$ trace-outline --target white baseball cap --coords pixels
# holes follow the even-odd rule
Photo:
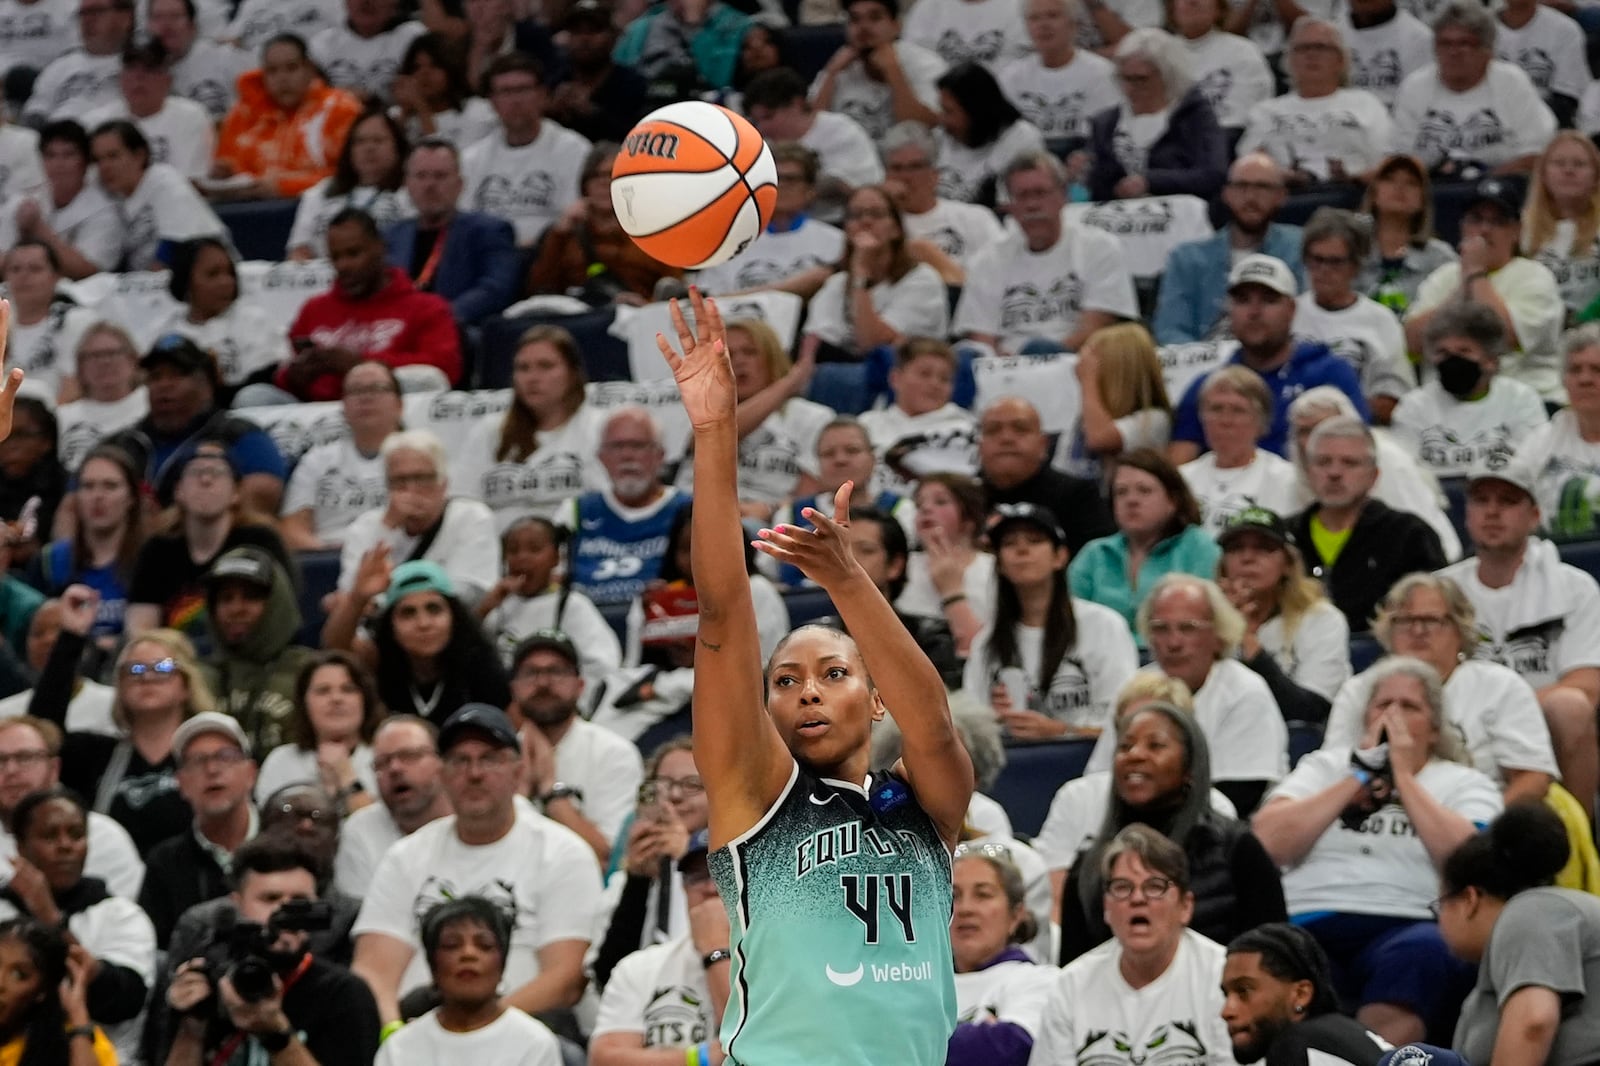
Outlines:
[[[1259,285],[1291,299],[1298,295],[1298,287],[1292,271],[1281,259],[1261,253],[1255,253],[1245,257],[1232,267],[1228,277],[1228,290],[1230,294],[1236,289],[1244,285]]]

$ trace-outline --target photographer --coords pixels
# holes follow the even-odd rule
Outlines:
[[[299,846],[275,835],[251,841],[236,852],[231,872],[239,924],[222,931],[203,955],[180,964],[166,996],[175,1035],[166,1066],[268,1061],[275,1066],[370,1066],[377,1048],[379,1023],[375,1005],[366,985],[343,968],[316,958],[306,949],[307,929],[329,919],[306,905],[317,900],[317,862]]]

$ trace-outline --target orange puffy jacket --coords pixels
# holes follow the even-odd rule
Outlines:
[[[232,166],[234,172],[254,175],[270,185],[278,196],[297,196],[334,172],[350,128],[363,109],[356,96],[318,80],[313,83],[304,100],[293,113],[286,112],[267,93],[262,72],[255,69],[238,78],[239,98],[222,123],[215,158]]]

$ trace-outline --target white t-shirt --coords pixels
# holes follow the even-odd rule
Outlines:
[[[387,851],[404,836],[389,811],[380,800],[350,814],[341,825],[338,847],[335,859],[333,885],[339,891],[357,899],[364,898],[375,872]]]
[[[494,513],[497,530],[502,532],[516,520],[525,516],[552,517],[563,502],[588,491],[598,491],[610,483],[597,456],[605,416],[586,403],[562,426],[538,435],[536,451],[522,462],[499,461],[494,458],[502,430],[501,419],[486,419],[475,428],[454,464],[451,481],[463,492],[483,501]]]
[[[862,61],[857,58],[835,76],[831,109],[850,116],[876,140],[881,138],[894,123],[891,92],[887,84],[870,78]],[[937,54],[907,40],[897,40],[893,46],[901,68],[917,99],[934,110],[938,109],[938,93],[935,83],[945,70],[945,63]],[[814,97],[823,74],[819,74],[811,90]]]
[[[1147,447],[1163,454],[1171,437],[1171,414],[1158,408],[1148,408],[1111,420],[1122,441],[1122,454]],[[1092,480],[1104,479],[1106,468],[1099,456],[1090,452],[1081,435],[1081,418],[1076,426],[1060,435],[1051,465],[1071,475]]]
[[[393,79],[411,42],[428,31],[422,23],[414,20],[405,22],[369,37],[358,36],[343,21],[319,31],[309,42],[310,54],[332,85],[356,94],[386,99]]]
[[[1286,39],[1289,27],[1285,26],[1279,17],[1278,10],[1273,4],[1256,4],[1254,18],[1248,30],[1248,35],[1264,55],[1278,56],[1286,50]],[[1343,0],[1314,0],[1303,5],[1306,13],[1321,19],[1332,21],[1346,6]]]
[[[152,162],[170,164],[186,177],[193,179],[207,175],[211,169],[215,146],[215,121],[203,104],[177,95],[169,95],[155,114],[142,118],[131,116],[125,100],[120,97],[89,112],[83,119],[84,127],[91,131],[103,122],[121,119],[132,120],[150,143]]]
[[[1425,921],[1432,917],[1428,906],[1439,895],[1438,871],[1398,798],[1366,818],[1356,830],[1335,819],[1300,862],[1285,869],[1281,880],[1290,915],[1325,911],[1386,916]],[[1496,783],[1477,769],[1433,758],[1417,773],[1417,784],[1440,805],[1481,827],[1487,824],[1504,808]],[[1304,756],[1293,772],[1268,795],[1266,805],[1280,798],[1301,799],[1315,795],[1349,774],[1349,748],[1323,749]]]
[[[739,500],[776,505],[794,498],[801,475],[819,476],[820,470],[816,443],[823,428],[837,416],[833,408],[797,397],[788,400],[739,441],[738,464],[738,492]]]
[[[1052,1065],[1135,1062],[1133,1056],[1193,1066],[1229,1066],[1234,1062],[1229,1034],[1220,1014],[1224,1000],[1220,988],[1226,949],[1192,930],[1184,930],[1177,952],[1164,974],[1141,989],[1132,988],[1120,972],[1121,945],[1113,938],[1062,968],[1047,1004],[1030,1061]]]
[[[1182,40],[1189,53],[1191,68],[1200,92],[1211,106],[1221,127],[1244,129],[1253,107],[1272,98],[1276,87],[1271,68],[1257,45],[1249,38],[1217,30],[1213,30],[1197,38]],[[1120,105],[1120,98],[1112,106]]]
[[[319,774],[316,749],[303,749],[291,742],[274,748],[262,759],[255,787],[255,795],[258,805],[278,789],[291,784],[319,784],[321,779]],[[357,777],[369,796],[377,798],[378,786],[373,765],[372,749],[365,743],[359,743],[352,753],[351,761]]]
[[[410,946],[414,952],[397,990],[401,994],[432,981],[420,948],[419,921],[431,905],[467,894],[481,895],[516,913],[502,984],[504,992],[519,987],[539,974],[538,949],[566,940],[589,941],[595,924],[595,909],[602,885],[593,850],[577,834],[529,808],[519,807],[513,828],[497,842],[476,846],[463,845],[457,834],[454,814],[429,823],[391,847],[375,871],[351,937],[377,932]]]
[[[381,231],[396,222],[413,216],[415,212],[404,189],[392,191],[379,188],[359,186],[345,194],[333,194],[329,190],[333,178],[327,178],[308,189],[300,198],[287,243],[289,249],[308,247],[316,257],[326,257],[326,231],[331,218],[347,207],[357,207],[371,214]]]
[[[1053,966],[1017,960],[1007,960],[978,971],[954,974],[959,1022],[980,1024],[1000,1022],[1018,1025],[1031,1035],[1039,1034],[1045,1008],[1059,977],[1059,971]]]
[[[500,578],[501,553],[492,513],[478,500],[457,496],[450,499],[438,534],[422,557],[440,564],[450,576],[458,594],[468,605],[475,604]],[[356,518],[347,529],[341,552],[341,564],[338,588],[343,592],[349,589],[362,556],[381,540],[390,546],[392,560],[410,560],[419,539],[385,523],[386,507],[377,507]]]
[[[1031,252],[1022,233],[1010,234],[978,254],[971,265],[952,328],[956,334],[997,334],[1005,352],[1016,352],[1029,338],[1044,337],[1059,341],[1075,331],[1081,311],[1096,310],[1132,320],[1139,317],[1133,283],[1116,238],[1093,227],[1064,227],[1059,241],[1043,252]]]
[[[1562,562],[1555,545],[1539,538],[1530,538],[1523,561],[1509,586],[1491,589],[1480,580],[1477,559],[1465,559],[1442,570],[1440,574],[1453,578],[1474,606],[1479,639],[1473,650],[1475,657],[1511,668],[1536,690],[1554,684],[1572,670],[1600,666],[1600,586],[1587,572]]]
[[[1416,386],[1415,373],[1408,360],[1404,331],[1392,310],[1369,297],[1358,294],[1351,306],[1338,310],[1330,310],[1318,304],[1313,293],[1308,290],[1297,297],[1293,331],[1296,336],[1321,342],[1351,365],[1359,376],[1363,393],[1367,396],[1401,397]]]
[[[79,47],[52,60],[40,73],[22,113],[26,117],[52,120],[80,119],[99,106],[112,103],[120,98],[120,54],[92,55]]]
[[[1544,399],[1565,404],[1558,348],[1567,311],[1555,278],[1544,265],[1519,255],[1488,276],[1491,286],[1507,307],[1513,326],[1515,351],[1501,358],[1499,373],[1530,385]],[[1458,294],[1462,282],[1459,262],[1452,262],[1440,267],[1424,279],[1406,314],[1408,319],[1437,307]]]
[[[898,333],[907,336],[943,337],[949,332],[949,313],[946,287],[938,272],[926,263],[916,263],[901,279],[881,281],[871,289],[873,307],[879,316]],[[860,349],[847,313],[847,301],[852,298],[847,291],[848,275],[844,270],[831,275],[808,304],[805,331],[833,344],[852,350]]]
[[[0,201],[40,190],[45,183],[39,147],[38,133],[30,128],[9,124],[0,125]]]
[[[894,605],[904,614],[943,620],[945,616],[940,604],[941,599],[929,574],[926,554],[921,551],[913,551],[907,559],[906,584]],[[964,573],[962,592],[966,595],[968,604],[980,621],[987,623],[993,616],[994,592],[994,557],[981,551],[976,554]]]
[[[512,222],[519,246],[531,246],[580,194],[579,179],[583,162],[591,146],[586,138],[546,118],[535,139],[526,145],[513,148],[498,131],[462,151],[463,191],[459,206],[464,210],[479,211]]]
[[[1536,7],[1534,17],[1520,29],[1514,29],[1498,19],[1495,28],[1495,46],[1497,58],[1510,62],[1525,72],[1540,93],[1564,95],[1579,100],[1592,80],[1585,50],[1585,31],[1572,17],[1542,4]]]
[[[1037,55],[1026,55],[1014,60],[1003,68],[998,81],[1013,105],[1046,139],[1089,138],[1090,120],[1097,113],[1120,105],[1121,97],[1116,87],[1114,67],[1109,60],[1091,51],[1075,49],[1072,59],[1061,67],[1047,67]]]
[[[1242,467],[1224,469],[1217,466],[1216,453],[1209,452],[1181,466],[1179,471],[1200,505],[1204,528],[1214,536],[1219,535],[1233,516],[1252,507],[1265,508],[1283,516],[1293,512],[1295,471],[1292,464],[1276,454],[1257,448],[1251,461]]]
[[[609,838],[615,839],[623,824],[635,809],[643,773],[642,761],[638,749],[630,742],[604,728],[578,717],[573,719],[566,734],[555,747],[556,774],[560,781],[579,789],[583,793],[581,808],[584,816]]]
[[[816,266],[838,263],[846,250],[843,232],[828,223],[805,217],[801,224],[789,230],[779,231],[768,230],[743,252],[728,261],[697,273],[695,282],[707,292],[718,295],[765,287]]]
[[[1210,745],[1213,781],[1278,781],[1288,772],[1288,733],[1282,714],[1263,678],[1232,658],[1216,661],[1194,698],[1194,716]],[[1115,735],[1110,731],[1103,732],[1085,768],[1094,771],[1110,769],[1115,753]],[[1151,663],[1140,671],[1162,676],[1159,664]]]
[[[1025,119],[1012,122],[993,142],[974,149],[957,141],[940,128],[933,133],[939,147],[938,162],[939,176],[938,193],[940,197],[966,202],[976,202],[985,190],[986,183],[992,182],[996,194],[1004,170],[1016,157],[1026,152],[1042,150],[1045,144],[1041,132]],[[969,0],[953,0],[964,4]],[[982,0],[991,4],[997,0]]]
[[[172,64],[173,94],[196,102],[204,108],[213,121],[222,121],[237,99],[237,81],[241,75],[257,66],[255,58],[240,48],[198,37],[183,58]]]
[[[1063,784],[1055,794],[1043,825],[1033,841],[1033,847],[1045,860],[1050,869],[1070,870],[1079,851],[1096,837],[1103,827],[1113,787],[1113,774],[1109,771],[1091,771]],[[1224,794],[1214,788],[1209,793],[1211,810],[1228,820],[1237,818],[1237,810]]]
[[[508,668],[513,653],[522,640],[541,629],[560,629],[570,637],[580,656],[580,669],[586,684],[585,699],[607,673],[618,668],[622,660],[621,644],[616,633],[589,597],[573,588],[568,593],[559,618],[560,592],[553,590],[531,597],[509,595],[483,619],[483,631],[495,644]]]
[[[338,440],[315,446],[305,453],[296,464],[287,486],[282,510],[286,516],[309,508],[312,512],[312,529],[325,544],[339,544],[354,521],[367,510],[386,507],[387,485],[385,465],[381,455],[364,456],[348,436]]]
[[[848,116],[835,111],[814,112],[812,125],[798,142],[817,154],[822,174],[839,180],[853,188],[881,182],[885,176],[883,166],[872,139],[860,125]]]
[[[935,53],[949,67],[967,61],[980,62],[994,71],[1010,60],[1031,51],[1019,0],[930,0],[911,7],[904,19],[902,39]]]
[[[499,119],[489,102],[482,97],[474,96],[465,101],[460,109],[452,109],[434,113],[435,135],[447,140],[459,149],[463,149],[496,132],[500,126]],[[413,119],[407,122],[407,133],[413,144],[424,136],[419,124]]]
[[[102,880],[113,895],[129,900],[138,898],[145,872],[145,866],[130,835],[119,823],[107,815],[90,810],[87,820],[86,856],[84,875]],[[17,854],[15,839],[8,830],[0,825],[0,867],[5,867],[5,877],[10,878],[9,860]]]
[[[157,335],[175,333],[187,337],[215,358],[223,381],[230,386],[242,385],[251,376],[278,365],[290,357],[291,352],[287,339],[287,322],[276,320],[259,307],[237,298],[223,313],[203,323],[191,322],[186,308],[179,308],[161,327]]]
[[[474,1066],[562,1066],[563,1058],[559,1041],[547,1026],[517,1008],[507,1006],[496,1020],[479,1029],[464,1033],[445,1029],[438,1021],[437,1010],[431,1011],[400,1029],[381,1045],[374,1061],[375,1066],[429,1066],[446,1063],[470,1063]]]
[[[1326,182],[1332,175],[1332,160],[1337,160],[1349,176],[1365,173],[1381,161],[1392,136],[1392,122],[1387,107],[1374,95],[1364,90],[1341,88],[1326,96],[1310,98],[1292,93],[1259,102],[1250,110],[1248,124],[1240,141],[1239,152],[1263,150],[1286,168],[1303,170]]]
[[[99,319],[92,311],[62,301],[54,302],[40,322],[25,326],[17,320],[15,309],[8,330],[5,364],[7,369],[21,367],[27,374],[22,387],[24,393],[37,396],[53,407],[63,380],[77,375],[77,349],[84,332]]]
[[[1455,93],[1444,86],[1433,63],[1410,73],[1400,85],[1393,104],[1394,130],[1390,151],[1417,155],[1431,169],[1452,158],[1493,167],[1543,150],[1555,132],[1555,118],[1524,71],[1509,63],[1492,60],[1484,80],[1465,92]]]
[[[1131,28],[1158,27],[1163,24],[1165,12],[1160,0],[1108,0],[1107,6],[1110,12],[1116,15]],[[1076,46],[1082,50],[1103,49],[1107,44],[1098,27],[1086,11],[1080,8],[1077,18]]]
[[[687,935],[670,941],[645,947],[624,957],[616,965],[606,985],[590,1039],[613,1033],[638,1033],[645,1048],[686,1048],[717,1036],[701,953]]]
[[[1516,445],[1516,460],[1534,472],[1536,479],[1536,494],[1544,527],[1554,532],[1570,534],[1591,534],[1596,530],[1595,512],[1600,511],[1600,442],[1587,442],[1580,434],[1576,417],[1568,408],[1552,416],[1549,422],[1528,432]]]
[[[170,165],[157,163],[151,165],[132,194],[118,205],[124,226],[123,247],[127,266],[131,269],[147,269],[154,260],[161,242],[187,240],[205,236],[226,237],[226,228],[184,175]]]
[[[77,14],[79,3],[75,0],[40,0],[26,3],[19,0],[0,0],[0,69],[7,70],[22,66],[40,70],[55,59],[80,46],[80,38]]]
[[[1534,260],[1549,269],[1555,279],[1565,307],[1571,313],[1582,312],[1600,293],[1600,236],[1591,242],[1588,248],[1575,248],[1577,225],[1573,219],[1557,220],[1552,236],[1533,256]]]
[[[878,489],[909,497],[915,484],[903,478],[884,461],[889,453],[904,442],[897,460],[916,475],[950,471],[971,475],[977,468],[977,422],[972,412],[953,403],[914,417],[895,405],[863,413],[859,418],[878,460],[874,482]]]
[[[68,704],[65,720],[65,730],[70,733],[87,732],[122,739],[123,731],[113,720],[111,711],[115,696],[115,689],[89,678],[82,678],[77,691]],[[27,714],[34,690],[29,689],[0,700],[0,719],[7,719]]]
[[[1549,421],[1539,394],[1521,382],[1497,375],[1492,379],[1488,393],[1480,400],[1463,402],[1448,394],[1435,379],[1403,396],[1393,413],[1391,429],[1396,439],[1417,455],[1423,464],[1440,477],[1465,476],[1474,463],[1494,455],[1504,456],[1514,451],[1518,440]]]
[[[95,185],[87,182],[76,197],[60,208],[55,206],[51,197],[43,191],[11,198],[0,206],[0,247],[12,247],[20,238],[16,219],[16,211],[24,201],[36,204],[45,223],[100,270],[110,270],[116,266],[122,254],[122,225],[114,203]]]
[[[1045,632],[1042,627],[1016,626],[1017,666],[1025,670],[1031,683],[1027,708],[1078,729],[1110,730],[1118,692],[1138,668],[1138,654],[1129,628],[1118,613],[1099,604],[1073,597],[1070,602],[1075,621],[1076,638],[1042,692],[1039,684]],[[987,707],[1001,668],[991,655],[992,628],[988,624],[972,640],[964,669],[963,688],[968,697]]]
[[[324,28],[340,24],[345,18],[344,6],[341,0],[242,0],[224,38],[235,41],[252,56],[258,56],[267,40],[284,33],[293,33],[308,43]]]
[[[1391,20],[1359,30],[1346,18],[1340,26],[1350,55],[1348,87],[1367,90],[1387,106],[1392,106],[1402,81],[1410,74],[1433,61],[1433,36],[1429,27],[1411,13],[1401,8]]]
[[[148,397],[144,386],[140,386],[123,399],[109,404],[83,399],[62,405],[57,411],[58,433],[58,454],[64,470],[75,471],[85,455],[103,438],[135,425],[148,414]]]
[[[964,268],[969,268],[979,251],[1004,237],[1004,230],[993,212],[984,206],[940,198],[929,211],[919,214],[906,213],[902,217],[908,239],[930,241]]]
[[[1445,707],[1450,726],[1462,740],[1473,765],[1497,785],[1502,784],[1504,769],[1531,770],[1559,777],[1547,726],[1531,686],[1511,670],[1496,663],[1470,659],[1457,665],[1444,685]],[[1369,670],[1345,683],[1333,700],[1322,747],[1327,750],[1346,750],[1360,743],[1364,732],[1364,719],[1372,684]]]
[[[1257,639],[1289,680],[1331,701],[1351,676],[1352,668],[1349,656],[1349,626],[1344,614],[1328,600],[1319,600],[1305,612],[1290,641],[1285,641],[1283,615],[1276,615],[1259,626]]]

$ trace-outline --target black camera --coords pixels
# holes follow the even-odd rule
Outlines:
[[[229,979],[240,998],[249,1003],[261,1002],[273,994],[275,977],[284,961],[272,948],[281,934],[288,931],[310,932],[331,929],[333,916],[332,907],[328,902],[296,899],[283,903],[265,924],[242,920],[230,909],[220,915],[212,940],[203,953],[204,967],[214,993],[218,982],[224,977]],[[198,1013],[211,1001],[209,997],[196,1005],[192,1012]]]

